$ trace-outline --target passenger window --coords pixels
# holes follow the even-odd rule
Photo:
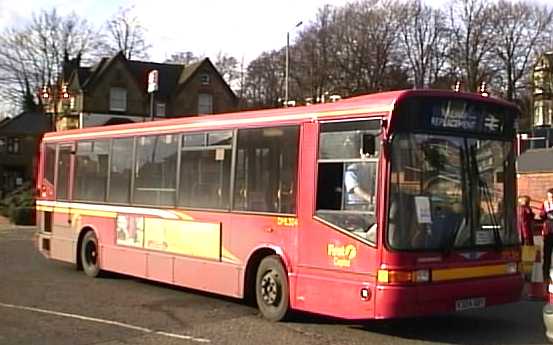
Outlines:
[[[296,212],[296,184],[299,134],[299,127],[295,126],[291,127],[281,127],[246,129],[238,130],[238,143],[236,165],[236,173],[234,195],[234,209],[244,211],[292,214]]]
[[[108,170],[109,152],[109,140],[97,141],[85,141],[77,143],[75,166],[74,200],[100,201],[104,201],[106,196],[106,190]]]
[[[376,244],[376,188],[380,142],[379,132],[381,127],[380,120],[371,120],[367,121],[360,121],[328,123],[321,123],[319,147],[316,216],[342,229],[371,242]]]
[[[223,209],[229,209],[230,176],[232,155],[232,131],[218,131],[187,134],[182,135],[181,156],[179,206],[194,208]]]
[[[70,168],[71,157],[71,153],[73,149],[73,145],[59,145],[59,157],[57,162],[58,166],[57,173],[56,194],[56,198],[59,199],[65,200],[69,199]]]
[[[45,161],[44,168],[44,178],[53,186],[55,181],[54,180],[55,170],[56,148],[55,144],[48,144],[46,145],[45,146],[45,152],[44,157]]]
[[[137,147],[135,173],[135,179],[134,202],[138,204],[151,205],[158,205],[175,206],[176,196],[176,178],[177,156],[177,135],[160,135],[158,136],[146,136],[137,138]]]
[[[133,148],[134,138],[112,139],[110,171],[108,197],[108,202],[121,203],[129,204],[130,198],[130,185],[132,168]]]

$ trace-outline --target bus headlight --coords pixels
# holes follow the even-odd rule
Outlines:
[[[392,270],[380,269],[377,276],[377,281],[380,283],[393,284],[416,283],[424,283],[430,281],[430,270],[426,269],[411,271]]]
[[[430,270],[426,269],[421,269],[423,270],[418,270],[414,271],[413,279],[415,283],[420,283],[429,282],[430,280]]]

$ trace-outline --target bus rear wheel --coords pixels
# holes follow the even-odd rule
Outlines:
[[[267,319],[273,321],[279,321],[284,319],[287,315],[289,308],[289,289],[287,275],[286,271],[278,255],[272,255],[265,258],[261,261],[257,271],[256,280],[256,299],[258,307],[262,315]]]
[[[96,236],[93,231],[88,231],[83,238],[81,244],[80,253],[82,266],[83,270],[87,276],[92,277],[96,277],[100,274],[100,269],[98,259],[98,241]]]

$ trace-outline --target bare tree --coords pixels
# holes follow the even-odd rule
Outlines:
[[[113,56],[121,50],[125,56],[129,60],[133,58],[144,59],[148,58],[148,51],[151,46],[147,43],[145,38],[146,30],[143,26],[138,18],[133,13],[133,7],[127,8],[120,8],[118,12],[107,22],[108,42],[109,51]]]
[[[290,75],[292,81],[289,86],[291,99],[316,98],[320,97],[327,92],[335,92],[335,86],[332,82],[335,70],[334,60],[335,50],[333,53],[333,24],[335,20],[335,10],[329,4],[319,9],[315,21],[299,34],[299,40],[294,46],[290,48]]]
[[[8,28],[0,36],[0,94],[5,102],[21,106],[24,100],[26,105],[30,107],[30,101],[33,97],[36,103],[41,101],[35,95],[41,87],[55,84],[62,70],[64,58],[69,57],[81,56],[85,62],[97,55],[101,46],[100,35],[83,19],[74,14],[62,18],[55,10],[43,11],[34,15],[31,22],[22,28]]]
[[[283,90],[284,72],[282,67],[278,69],[278,66],[282,66],[282,59],[284,55],[282,51],[278,51],[264,52],[257,58],[250,63],[247,69],[247,74],[245,84],[245,96],[248,100],[248,106],[256,108],[275,107],[280,105],[280,100],[283,94]]]
[[[441,69],[445,63],[447,57],[444,53],[447,49],[448,40],[447,33],[448,32],[445,20],[445,16],[442,11],[423,4],[421,0],[417,0],[412,2],[408,2],[401,5],[400,30],[400,45],[402,53],[411,72],[415,87],[420,88],[427,87],[433,84],[439,75]]]
[[[229,55],[222,52],[219,52],[216,57],[214,64],[218,71],[226,82],[230,85],[234,86],[240,76],[239,65],[238,60],[234,57]]]
[[[494,47],[494,52],[499,63],[497,70],[498,78],[507,100],[513,101],[517,96],[517,89],[521,87],[527,87],[527,85],[521,85],[520,81],[529,75],[529,64],[536,56],[536,47],[546,46],[544,31],[551,25],[553,18],[553,9],[526,2],[519,2],[515,3],[504,0],[500,0],[491,7],[491,15],[495,42]]]
[[[345,95],[378,91],[396,87],[394,80],[388,80],[387,74],[392,71],[399,72],[397,65],[399,61],[397,43],[399,23],[398,13],[400,12],[399,3],[392,0],[380,1],[370,0],[350,4],[340,9],[336,19],[337,33],[335,40],[336,44],[331,51],[337,52],[338,78],[342,85],[342,90],[351,89]]]
[[[327,93],[337,93],[344,96],[389,89],[402,88],[406,86],[406,75],[400,65],[401,61],[398,55],[397,41],[399,3],[395,1],[366,0],[353,3],[337,8],[326,6],[319,10],[316,20],[300,34],[300,39],[292,51],[292,58],[299,59],[292,65],[303,70],[295,70],[293,75],[304,96],[318,98]],[[298,55],[293,53],[299,51]]]
[[[468,91],[476,92],[481,82],[492,77],[493,71],[489,62],[494,44],[490,13],[490,4],[482,0],[455,0],[451,3],[450,10],[450,26],[453,42],[453,46],[450,51],[450,64],[456,68],[462,80],[466,83],[466,87]]]
[[[172,54],[169,58],[165,60],[165,63],[170,63],[188,65],[199,61],[204,57],[202,56],[196,56],[193,52],[189,51],[186,51],[182,52],[177,52]]]

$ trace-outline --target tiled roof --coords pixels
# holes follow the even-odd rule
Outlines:
[[[168,99],[178,82],[179,77],[184,67],[183,65],[169,64],[127,60],[126,63],[131,73],[136,79],[139,84],[144,86],[144,93],[147,89],[148,77],[149,72],[153,70],[159,70],[159,89],[157,93],[161,98]]]
[[[159,80],[160,84],[157,93],[161,98],[168,99],[177,88],[188,82],[199,68],[205,64],[215,69],[215,68],[207,58],[187,66],[179,64],[158,63],[132,60],[127,60],[121,52],[110,58],[102,58],[99,63],[91,67],[79,67],[76,71],[80,86],[84,89],[92,85],[96,81],[102,78],[102,74],[111,66],[114,61],[119,59],[123,64],[127,66],[128,70],[135,79],[138,85],[142,87],[145,93],[147,90],[147,85],[148,73],[154,69],[159,71]]]
[[[49,117],[42,113],[36,112],[23,112],[15,117],[6,121],[0,123],[0,134],[28,135],[45,133],[51,130],[51,123]]]
[[[89,67],[79,67],[76,72],[79,81],[79,85],[83,85],[84,82],[89,78],[92,73],[91,68]]]

